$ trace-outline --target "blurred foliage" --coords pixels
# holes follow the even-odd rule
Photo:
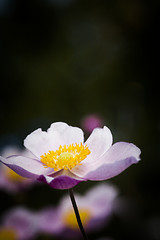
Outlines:
[[[116,216],[107,228],[103,232],[93,236],[89,239],[95,239],[101,236],[110,236],[114,239],[158,239],[157,229],[153,232],[149,224],[152,218],[160,217],[159,206],[160,197],[158,189],[159,171],[160,163],[159,159],[160,125],[158,112],[159,106],[158,69],[158,57],[159,39],[158,35],[159,23],[159,1],[127,0],[100,1],[88,0],[0,0],[0,27],[1,31],[0,46],[0,69],[1,89],[0,100],[1,106],[0,119],[1,123],[0,134],[0,147],[2,148],[8,144],[15,143],[23,145],[23,139],[32,131],[40,127],[46,130],[52,122],[63,121],[75,126],[80,126],[80,122],[84,115],[92,113],[97,113],[104,117],[105,123],[112,131],[115,141],[125,141],[135,143],[142,151],[142,161],[137,165],[131,167],[122,174],[110,180],[118,186],[122,196],[129,196],[132,203],[128,213],[129,218],[121,220]],[[65,192],[51,189],[47,186],[38,186],[31,190],[12,197],[1,191],[1,201],[6,203],[0,207],[2,213],[8,208],[19,204],[23,204],[33,209],[38,209],[48,204],[56,203]],[[91,181],[77,185],[74,190],[82,192],[96,183]]]

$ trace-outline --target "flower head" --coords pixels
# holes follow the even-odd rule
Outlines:
[[[27,240],[31,239],[37,235],[38,233],[38,222],[37,215],[30,211],[22,207],[18,207],[8,211],[3,217],[1,223],[2,221],[2,223],[0,227],[0,239],[13,240]]]
[[[75,194],[76,200],[78,206],[81,219],[85,228],[87,232],[92,232],[97,230],[103,227],[107,224],[114,210],[115,202],[118,196],[118,192],[116,187],[112,185],[108,184],[100,184],[90,189],[87,193],[83,195]],[[39,229],[41,229],[42,233],[46,233],[55,235],[59,235],[63,236],[65,232],[65,236],[70,238],[74,234],[79,234],[77,220],[69,198],[69,196],[64,196],[57,207],[53,208],[54,207],[43,209],[39,214]]]
[[[131,165],[139,161],[140,149],[131,143],[119,142],[112,145],[112,135],[110,131],[107,127],[99,128],[95,128],[85,143],[83,132],[80,128],[70,126],[62,122],[56,122],[51,125],[47,132],[43,131],[39,128],[26,137],[24,141],[24,146],[35,156],[31,157],[18,155],[12,155],[6,158],[0,156],[0,161],[2,162],[21,176],[34,179],[45,182],[54,188],[61,189],[67,189],[72,187],[83,181],[92,180],[96,181],[109,179],[119,174]]]

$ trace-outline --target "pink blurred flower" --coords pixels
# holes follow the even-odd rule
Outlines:
[[[81,121],[81,123],[82,129],[85,129],[83,130],[89,133],[91,133],[94,129],[99,127],[99,128],[103,126],[103,120],[99,115],[93,114],[92,114],[85,116]]]
[[[84,227],[87,232],[93,232],[103,227],[107,224],[111,217],[114,209],[115,200],[116,200],[118,196],[118,192],[116,188],[112,185],[106,184],[101,184],[94,187],[90,190],[83,196],[78,194],[75,194],[76,201],[79,209],[80,214]],[[41,229],[42,233],[57,235],[61,236],[70,237],[74,234],[78,235],[80,234],[77,222],[73,208],[70,201],[69,196],[65,196],[61,201],[57,208],[47,208],[39,213],[39,229]]]
[[[140,149],[131,143],[123,142],[118,142],[112,145],[112,135],[109,129],[105,126],[102,128],[95,128],[87,140],[84,144],[84,138],[83,131],[79,128],[70,126],[62,122],[56,122],[51,125],[47,132],[43,131],[39,128],[26,137],[24,141],[25,147],[33,153],[34,157],[30,157],[18,155],[17,156],[13,155],[6,158],[0,156],[0,161],[2,162],[21,176],[39,180],[49,184],[52,188],[63,189],[69,189],[76,185],[80,182],[89,180],[93,180],[97,181],[109,179],[119,174],[131,165],[138,162],[140,159]]]
[[[33,184],[33,181],[30,179],[22,177],[6,166],[4,164],[0,163],[0,188],[11,193],[14,193],[23,189],[25,189],[29,187],[29,186]],[[1,153],[3,157],[7,157],[11,155],[22,155],[30,157],[33,156],[31,152],[27,150],[26,149],[22,150],[17,147],[13,146],[8,146],[4,148]]]
[[[0,227],[0,239],[5,239],[24,240],[28,240],[33,238],[38,234],[37,215],[33,213],[22,207],[18,207],[9,211],[3,216],[2,223]]]

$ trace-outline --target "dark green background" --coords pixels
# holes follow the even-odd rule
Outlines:
[[[121,196],[130,199],[126,212],[119,216],[115,216],[106,228],[96,234],[89,236],[93,240],[103,236],[109,236],[114,239],[148,239],[158,240],[160,236],[159,224],[160,220],[159,169],[160,165],[159,154],[160,130],[159,107],[159,88],[158,84],[159,76],[159,40],[158,36],[159,28],[159,1],[128,0],[114,0],[110,1],[104,0],[22,0],[9,0],[5,2],[0,0],[0,71],[1,87],[0,102],[1,106],[0,117],[0,146],[2,150],[6,145],[16,143],[23,147],[23,139],[32,131],[40,127],[46,130],[53,121],[64,121],[71,125],[81,127],[81,119],[87,114],[96,113],[102,116],[106,125],[111,129],[114,137],[114,142],[119,141],[133,142],[142,150],[141,161],[110,181],[119,187]],[[35,210],[40,209],[48,204],[55,204],[67,192],[51,189],[44,185],[35,187],[27,192],[12,196],[2,191],[0,193],[1,201],[0,209],[3,214],[7,209],[20,204]],[[88,182],[76,185],[75,190],[82,193],[98,182]],[[44,236],[38,239],[52,239]]]

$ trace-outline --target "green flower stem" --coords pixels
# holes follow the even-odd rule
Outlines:
[[[84,240],[88,240],[88,238],[83,227],[82,223],[78,209],[74,196],[72,187],[70,190],[69,188],[69,193],[70,197],[74,210],[78,224],[84,239]]]

